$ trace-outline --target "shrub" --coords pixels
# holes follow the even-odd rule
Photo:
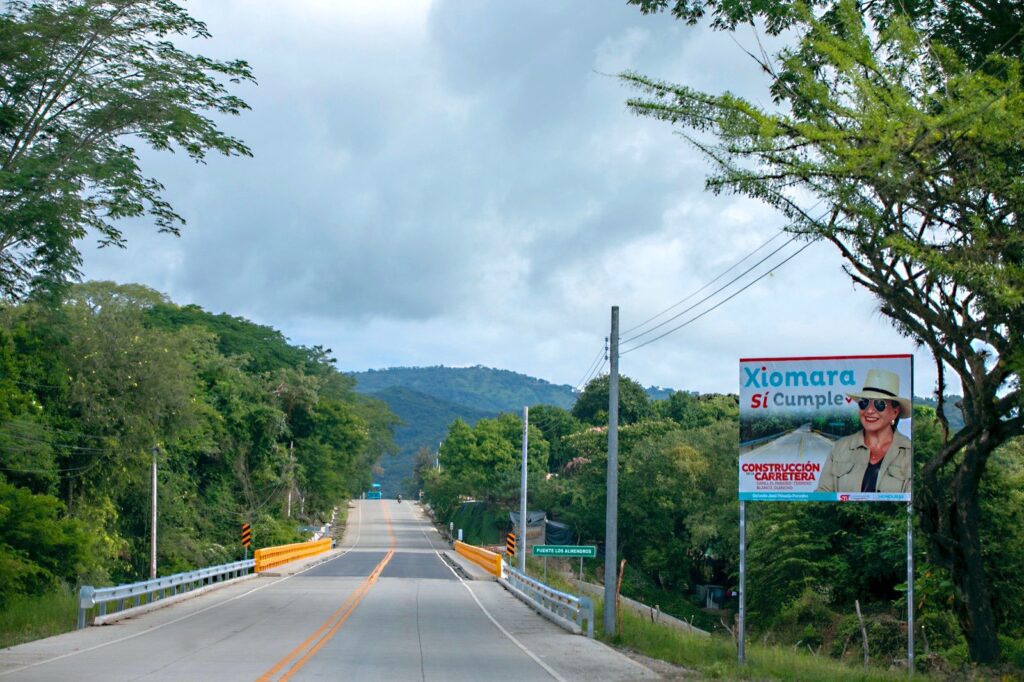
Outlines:
[[[810,588],[806,588],[795,600],[784,606],[775,620],[775,627],[785,633],[798,637],[806,642],[808,636],[821,644],[825,632],[831,629],[837,615],[828,606],[826,597],[821,591]]]

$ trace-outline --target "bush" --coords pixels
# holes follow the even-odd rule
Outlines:
[[[903,623],[887,613],[870,617],[867,623],[869,653],[873,660],[890,662],[906,661],[907,639],[906,629]]]
[[[829,608],[825,595],[819,590],[807,588],[794,600],[782,608],[774,623],[775,627],[784,633],[797,637],[806,642],[808,637],[813,638],[820,645],[824,638],[824,632],[831,630],[837,615]]]
[[[1020,669],[1024,669],[1024,638],[1016,639],[1004,636],[999,637],[1003,660],[1013,666]]]
[[[917,619],[918,632],[922,634],[917,645],[924,646],[926,642],[929,651],[944,651],[960,644],[966,644],[958,623],[954,615],[948,611],[936,612],[932,611],[921,615]]]

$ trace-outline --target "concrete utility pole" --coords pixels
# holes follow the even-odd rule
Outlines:
[[[527,483],[528,461],[527,457],[528,449],[528,407],[524,405],[523,412],[522,461],[521,470],[520,526],[520,535],[519,540],[516,544],[516,549],[518,556],[518,565],[520,572],[525,574],[526,568],[526,544],[527,514]]]
[[[605,581],[603,621],[604,631],[607,636],[616,635],[617,533],[618,476],[618,401],[619,383],[618,379],[619,307],[613,306],[611,310],[609,401],[606,526],[604,577]]]
[[[151,555],[150,560],[151,578],[157,578],[157,472],[157,459],[159,452],[159,448],[155,446],[152,449],[151,480]]]

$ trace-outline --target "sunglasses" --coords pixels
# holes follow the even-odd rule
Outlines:
[[[856,401],[860,410],[865,410],[868,408],[869,404],[873,402],[876,411],[881,412],[885,410],[890,403],[895,401],[889,401],[881,399],[870,400],[865,398],[863,398]]]

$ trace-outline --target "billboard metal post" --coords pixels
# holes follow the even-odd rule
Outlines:
[[[908,631],[907,656],[908,671],[911,676],[914,670],[914,569],[913,544],[912,517],[913,509],[912,503],[908,502],[907,507],[907,615]]]
[[[738,660],[739,664],[745,664],[745,600],[746,592],[745,588],[746,568],[746,532],[745,501],[739,501],[740,509],[739,536],[739,605],[737,638],[738,654]]]

